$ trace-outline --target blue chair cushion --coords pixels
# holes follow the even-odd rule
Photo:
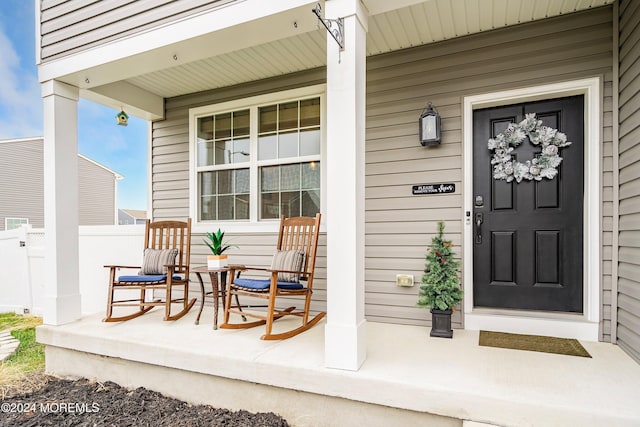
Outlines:
[[[241,287],[251,289],[260,290],[264,290],[270,287],[270,279],[256,279],[238,278],[234,280],[234,284]],[[293,290],[302,289],[305,287],[299,283],[289,282],[285,282],[277,281],[277,287],[281,289],[286,289]]]
[[[120,276],[118,279],[119,282],[159,282],[163,281],[167,279],[167,275],[131,275],[127,276]],[[174,275],[172,280],[183,280],[182,276],[178,275]]]

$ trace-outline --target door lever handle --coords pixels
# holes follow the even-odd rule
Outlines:
[[[482,235],[481,226],[483,222],[483,213],[479,212],[478,212],[476,213],[475,214],[475,222],[476,226],[475,243],[477,244],[481,244],[482,242]]]

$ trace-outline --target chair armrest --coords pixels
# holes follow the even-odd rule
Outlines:
[[[302,274],[306,274],[306,272],[305,271],[289,270],[279,270],[267,268],[266,271],[270,272],[274,272],[281,273],[279,272],[288,273],[293,273]]]
[[[173,276],[175,274],[181,274],[185,272],[188,272],[188,268],[187,270],[184,265],[176,264],[166,264],[163,266],[167,268],[167,275]],[[186,270],[181,273],[179,273],[180,268],[181,269]]]
[[[232,271],[238,270],[243,271],[251,270],[258,271],[267,271],[267,267],[263,267],[251,266],[248,267],[243,265],[228,265],[229,270]]]
[[[271,273],[275,272],[277,273],[281,272],[286,273],[295,273],[303,275],[309,274],[305,271],[291,270],[278,270],[272,269],[269,267],[257,267],[235,266],[231,266],[230,264],[229,268],[231,271],[236,270],[240,270],[245,271],[249,270],[269,272]],[[243,267],[241,268],[236,268],[238,267]]]
[[[142,267],[140,266],[134,266],[116,265],[104,265],[105,268],[118,268],[135,269],[139,269]]]
[[[234,265],[232,264],[227,266],[229,269],[229,283],[232,283],[233,279],[240,276],[244,271],[251,270],[265,271],[267,269],[260,267],[247,267],[243,265]]]

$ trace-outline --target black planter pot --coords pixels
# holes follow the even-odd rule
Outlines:
[[[435,337],[452,338],[453,332],[451,326],[451,320],[452,310],[445,310],[431,309],[432,319],[432,328],[430,334],[431,337]]]

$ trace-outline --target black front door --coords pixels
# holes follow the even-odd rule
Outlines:
[[[474,306],[482,307],[570,312],[583,312],[583,257],[584,123],[583,96],[569,97],[474,111],[474,161],[473,184],[474,211],[472,217],[474,224]],[[519,183],[493,179],[492,153],[487,147],[488,140],[503,132],[510,123],[520,123],[527,113],[535,113],[544,125],[565,133],[572,144],[560,150],[560,155],[563,159],[555,178],[538,181],[523,180]],[[540,149],[526,138],[512,153],[520,163],[532,158]]]

